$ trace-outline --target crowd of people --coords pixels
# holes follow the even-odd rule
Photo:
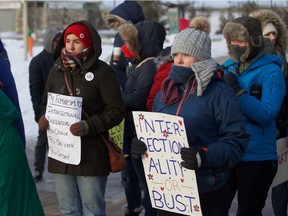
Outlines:
[[[0,63],[2,67],[0,79],[0,156],[1,163],[0,186],[0,209],[1,215],[44,215],[35,184],[42,180],[47,154],[49,129],[54,123],[47,113],[53,112],[53,104],[50,99],[54,97],[64,101],[64,97],[81,98],[81,106],[77,109],[79,120],[63,122],[66,131],[62,133],[75,138],[80,145],[79,162],[73,163],[48,156],[48,171],[54,175],[57,196],[60,210],[63,215],[106,215],[105,190],[110,171],[109,167],[108,150],[103,139],[109,139],[109,130],[124,120],[123,143],[123,154],[125,154],[126,168],[120,173],[127,203],[124,216],[138,216],[145,210],[145,216],[174,216],[183,214],[153,208],[146,180],[141,157],[147,150],[147,144],[137,138],[132,111],[149,111],[174,115],[184,118],[189,147],[181,147],[181,167],[195,171],[201,206],[202,216],[228,216],[231,204],[237,193],[237,216],[260,216],[265,205],[269,190],[277,171],[277,140],[287,136],[287,118],[288,100],[286,96],[287,84],[287,71],[286,50],[288,43],[287,27],[276,12],[266,9],[254,11],[247,16],[237,17],[224,25],[223,33],[228,49],[228,58],[221,66],[211,55],[210,23],[206,17],[198,16],[190,20],[180,19],[180,28],[174,39],[172,46],[164,47],[166,32],[164,26],[157,22],[147,20],[140,5],[135,1],[124,1],[107,15],[107,26],[117,29],[109,64],[99,59],[102,52],[101,37],[93,25],[85,20],[73,22],[62,30],[51,28],[46,30],[42,52],[31,60],[29,67],[29,84],[35,119],[39,126],[38,137],[35,149],[34,178],[30,172],[25,151],[25,133],[15,83],[11,72],[9,59],[5,48],[0,44]],[[272,188],[272,205],[275,216],[287,216],[288,190],[288,180]],[[16,196],[21,199],[12,201]],[[20,214],[14,212],[21,209]]]

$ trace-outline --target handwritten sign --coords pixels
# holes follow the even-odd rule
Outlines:
[[[123,138],[124,132],[124,120],[122,120],[122,122],[118,125],[110,129],[109,132],[110,137],[113,138],[114,142],[122,149],[123,149],[123,145],[124,137]]]
[[[161,113],[147,112],[133,112],[134,122],[138,139],[142,140],[147,146],[147,152],[142,158],[146,179],[148,185],[151,202],[153,207],[159,209],[187,215],[198,216],[202,216],[195,172],[195,171],[186,169],[180,165],[181,161],[180,149],[183,147],[188,147],[187,138],[183,118],[176,116]]]
[[[278,185],[283,182],[288,180],[288,171],[287,173],[288,167],[288,137],[284,137],[284,138],[277,140],[277,144],[278,160],[278,169],[273,181],[271,187],[274,187]]]
[[[57,94],[49,92],[46,110],[46,115],[45,115],[49,122],[49,127],[47,131],[48,142],[49,146],[48,156],[55,159],[68,164],[72,164],[76,165],[80,163],[81,157],[81,137],[72,135],[69,128],[73,123],[81,121],[82,102],[82,98],[78,97],[74,97]]]

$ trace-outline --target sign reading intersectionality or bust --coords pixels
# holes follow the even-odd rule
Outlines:
[[[133,117],[138,139],[143,141],[147,146],[147,152],[143,155],[142,160],[145,172],[145,175],[149,190],[149,193],[152,205],[155,208],[191,216],[202,216],[196,178],[194,170],[189,170],[181,166],[181,161],[180,149],[183,147],[188,147],[187,138],[183,118],[177,116],[153,112],[137,112],[133,111]]]
[[[82,98],[78,97],[68,96],[52,93],[48,92],[48,97],[46,111],[45,115],[49,122],[49,127],[47,131],[48,142],[49,146],[48,157],[50,157],[65,163],[70,164],[79,165],[81,158],[81,140],[80,136],[75,136],[70,132],[70,128],[71,124],[81,121],[82,103]]]

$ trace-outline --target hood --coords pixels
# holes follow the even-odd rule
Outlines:
[[[268,24],[266,23],[273,23],[276,28],[278,32],[278,37],[275,44],[277,50],[282,52],[283,54],[284,52],[285,54],[288,43],[287,27],[279,15],[273,11],[268,9],[262,9],[260,10],[254,11],[249,14],[249,16],[257,18],[261,23],[262,29]]]
[[[231,41],[237,41],[248,42],[248,47],[246,51],[241,57],[240,62],[244,62],[252,59],[256,56],[261,52],[262,52],[264,44],[263,45],[263,40],[261,24],[259,20],[255,18],[247,16],[242,16],[244,17],[239,17],[229,22],[224,26],[223,33],[224,37],[226,40],[226,42],[228,50],[228,54],[231,58],[237,62],[238,60],[233,56],[231,48]]]
[[[85,25],[89,30],[92,38],[93,38],[93,46],[87,60],[86,59],[86,64],[82,65],[84,66],[82,67],[89,68],[94,64],[96,60],[98,60],[100,56],[102,53],[102,43],[101,38],[99,34],[95,28],[87,21],[86,20],[82,20],[73,23],[68,26],[67,27],[63,32],[61,37],[58,43],[53,56],[53,61],[55,61],[61,54],[62,48],[65,47],[64,42],[64,36],[67,29],[70,26],[77,23]]]
[[[137,62],[139,62],[149,57],[153,57],[160,51],[159,44],[159,38],[155,23],[151,21],[147,20],[143,21],[134,25],[130,23],[126,23],[119,27],[119,33],[121,37],[130,50],[137,56]]]
[[[108,25],[110,28],[117,27],[126,22],[130,22],[134,24],[145,20],[145,17],[141,6],[135,1],[124,1],[124,2],[120,4],[116,7],[106,16],[106,20]]]
[[[44,34],[43,44],[44,48],[47,52],[52,53],[52,43],[57,35],[62,33],[56,28],[50,28],[46,30]]]

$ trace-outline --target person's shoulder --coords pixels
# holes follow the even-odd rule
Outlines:
[[[107,63],[99,59],[95,62],[95,63],[91,69],[93,72],[99,76],[103,76],[109,74],[115,74],[115,72],[113,68]]]

